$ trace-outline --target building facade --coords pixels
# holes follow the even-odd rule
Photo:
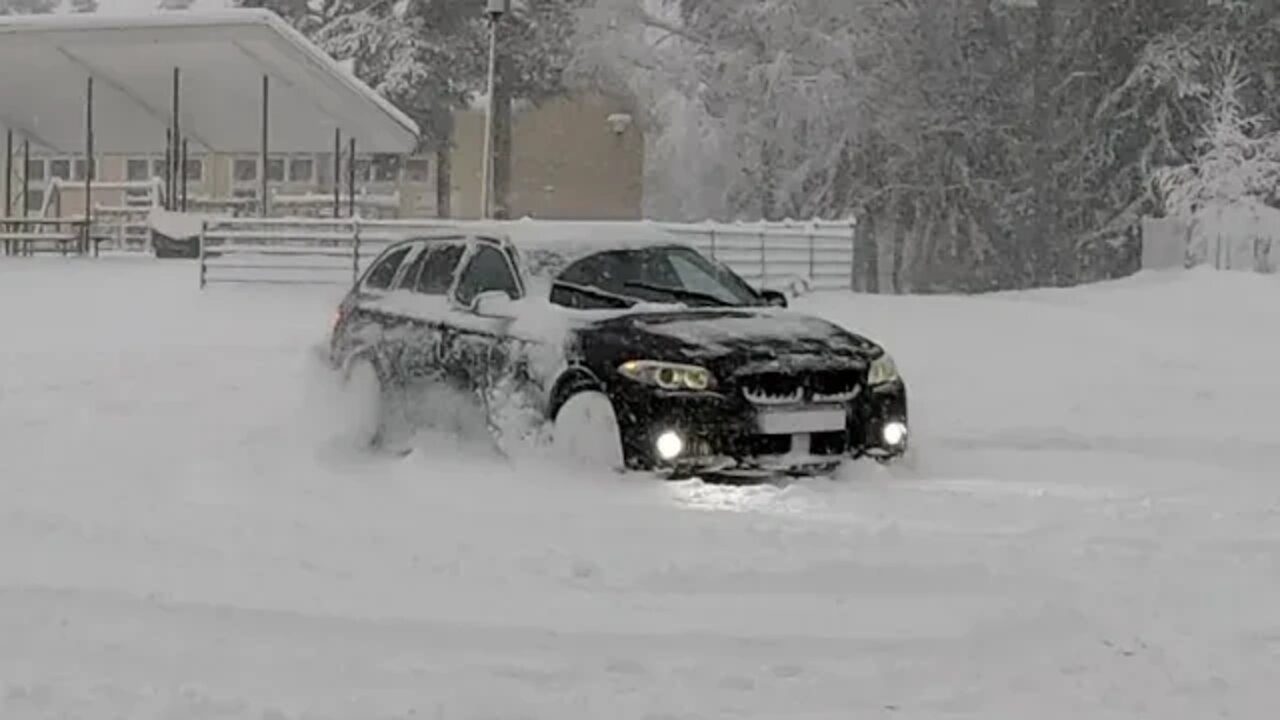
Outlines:
[[[558,219],[637,219],[642,215],[645,138],[623,102],[603,95],[576,95],[517,111],[513,118],[513,155],[509,203],[513,216]],[[344,214],[347,201],[347,167],[335,168],[333,153],[271,154],[264,169],[258,154],[190,154],[185,169],[189,210],[256,213],[263,172],[267,174],[271,215],[331,215],[336,169]],[[360,155],[357,148],[355,190],[362,216],[417,218],[440,216],[436,155]],[[84,174],[89,171],[83,155],[32,155],[26,169],[26,214],[64,217],[84,214]],[[94,212],[146,206],[153,192],[142,185],[165,176],[165,154],[121,155],[106,149],[96,157],[94,182],[104,183],[91,189]],[[467,219],[479,217],[484,110],[465,110],[455,115],[455,136],[450,158],[449,216]],[[12,215],[23,214],[21,161],[17,158],[10,184]],[[125,181],[132,184],[126,188],[110,186]]]

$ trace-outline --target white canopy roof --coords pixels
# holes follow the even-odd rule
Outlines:
[[[87,78],[94,77],[94,150],[104,153],[163,153],[171,112],[173,67],[180,68],[180,129],[193,150],[254,153],[260,148],[262,77],[269,77],[269,151],[274,152],[321,152],[333,148],[334,129],[341,129],[344,139],[354,137],[360,153],[407,153],[413,151],[419,131],[414,122],[272,12],[253,8],[212,12],[177,11],[128,17],[88,14],[0,17],[0,134],[9,127],[38,148],[67,153],[83,153],[85,142],[85,99]]]

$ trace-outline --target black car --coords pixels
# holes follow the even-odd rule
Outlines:
[[[360,374],[376,385],[375,424],[369,427],[369,443],[387,443],[392,407],[414,387],[441,387],[474,401],[497,429],[496,408],[517,405],[550,429],[556,444],[577,455],[609,458],[619,467],[658,471],[667,477],[819,474],[832,471],[848,458],[870,457],[889,462],[907,450],[906,388],[889,355],[878,344],[829,322],[788,310],[784,294],[756,288],[670,233],[642,224],[553,223],[525,221],[494,224],[403,240],[384,249],[340,305],[330,344],[330,363],[347,378]]]

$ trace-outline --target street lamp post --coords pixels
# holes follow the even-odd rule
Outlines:
[[[502,16],[510,11],[510,0],[486,0],[486,13],[489,23],[489,54],[487,76],[487,84],[488,100],[486,104],[486,112],[482,159],[481,216],[484,220],[492,217],[492,204],[494,163],[493,159],[495,94],[497,69],[497,36],[498,24]]]

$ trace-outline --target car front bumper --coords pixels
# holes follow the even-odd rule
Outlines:
[[[733,394],[669,392],[632,384],[614,389],[614,401],[628,463],[633,468],[658,470],[679,476],[698,474],[769,475],[784,474],[801,475],[822,474],[837,468],[844,460],[866,456],[884,460],[903,455],[909,443],[906,388],[900,381],[875,388],[866,388],[848,402],[771,407],[762,407]],[[679,436],[681,451],[673,457],[659,453],[659,439],[668,432]]]

